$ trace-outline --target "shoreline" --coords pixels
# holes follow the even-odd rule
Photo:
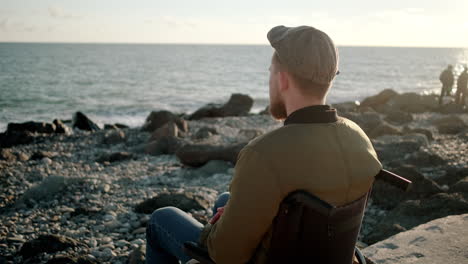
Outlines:
[[[0,263],[21,263],[28,259],[35,263],[44,263],[62,258],[89,263],[142,263],[145,240],[145,226],[155,206],[191,204],[186,209],[201,222],[206,222],[217,193],[226,191],[234,170],[233,158],[236,146],[283,125],[267,115],[249,113],[253,103],[246,95],[239,95],[225,104],[201,107],[198,113],[176,115],[162,111],[152,113],[141,127],[100,129],[93,131],[92,120],[84,122],[92,131],[73,128],[65,122],[64,133],[58,133],[59,121],[51,133],[31,133],[31,143],[0,148],[0,185],[5,191],[0,197],[0,221],[5,224],[0,227]],[[359,106],[352,102],[333,104],[339,114],[359,124],[370,138],[384,167],[412,180],[415,188],[410,192],[404,193],[382,183],[376,183],[364,218],[358,245],[363,248],[424,223],[447,215],[468,213],[468,193],[462,182],[468,178],[468,111],[449,103],[440,108],[434,95],[400,94],[387,89],[378,94],[364,99]],[[47,243],[63,244],[65,249],[50,253],[36,252],[33,256],[21,251],[25,244],[36,241],[44,234],[53,234],[67,239],[67,243],[48,237]],[[204,158],[202,162],[194,163],[193,157],[184,152],[184,146],[210,146],[204,149],[199,149],[196,156]],[[414,209],[412,200],[428,206]],[[236,107],[235,113],[229,111],[227,105]],[[207,117],[232,113],[234,116]]]

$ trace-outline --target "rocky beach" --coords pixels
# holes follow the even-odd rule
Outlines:
[[[145,227],[153,210],[169,205],[179,207],[204,223],[209,219],[216,195],[228,190],[238,152],[248,141],[283,125],[270,117],[267,110],[257,114],[250,113],[254,101],[248,95],[235,94],[223,105],[209,104],[190,114],[165,111],[150,112],[143,126],[131,128],[121,124],[108,124],[101,128],[81,112],[76,112],[71,120],[54,120],[49,123],[38,122],[10,123],[6,131],[0,135],[0,263],[144,263],[145,239]],[[446,255],[447,243],[423,254],[416,249],[394,255],[391,251],[400,247],[397,243],[406,243],[421,236],[425,240],[438,241],[437,234],[421,235],[421,226],[429,222],[441,230],[467,221],[468,205],[468,110],[448,100],[440,107],[437,96],[412,93],[398,93],[392,90],[385,90],[360,102],[345,102],[333,105],[340,115],[356,122],[370,137],[384,167],[414,182],[411,190],[404,192],[384,182],[375,182],[364,218],[358,245],[369,258],[369,263],[420,263],[439,263],[431,260],[430,253]],[[465,246],[452,254],[455,260],[468,259],[467,236],[454,242]],[[439,220],[449,216],[447,221]]]

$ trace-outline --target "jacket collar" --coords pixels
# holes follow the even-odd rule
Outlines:
[[[332,123],[338,121],[338,117],[336,109],[332,108],[328,105],[313,105],[315,106],[310,106],[299,109],[290,114],[284,121],[284,126],[292,124],[311,123]]]

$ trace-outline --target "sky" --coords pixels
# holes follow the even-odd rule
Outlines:
[[[395,0],[389,1],[367,0],[337,0],[333,1],[313,0],[284,1],[268,0],[238,0],[234,1],[216,0],[82,0],[0,0],[0,42],[77,42],[106,43],[184,43],[239,44],[268,44],[266,34],[269,29],[277,25],[293,26],[306,25],[313,26],[328,33],[337,44],[343,46],[403,46],[426,47],[468,47],[468,0]]]

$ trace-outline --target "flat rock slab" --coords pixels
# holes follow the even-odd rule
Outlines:
[[[448,263],[468,263],[468,214],[448,216],[444,218],[440,218],[418,226],[410,230],[403,232],[365,248],[362,253],[376,264],[392,264],[396,263],[403,264],[410,263],[414,264],[421,263],[427,264]]]

